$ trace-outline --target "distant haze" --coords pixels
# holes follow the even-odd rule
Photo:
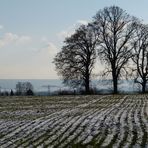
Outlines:
[[[3,91],[10,91],[11,89],[15,90],[16,84],[19,82],[29,82],[33,85],[35,93],[36,92],[43,91],[48,92],[48,87],[46,86],[51,86],[50,89],[51,92],[57,90],[67,90],[72,89],[62,84],[62,81],[57,79],[25,79],[0,79],[0,89]],[[111,81],[107,80],[103,81],[99,80],[92,80],[92,84],[91,87],[96,88],[102,93],[104,92],[107,93],[107,92],[112,90],[112,88]],[[135,86],[133,82],[134,81],[129,81],[123,80],[119,82],[119,90],[123,92],[131,92],[137,90],[136,84]]]

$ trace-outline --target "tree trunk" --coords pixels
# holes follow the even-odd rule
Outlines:
[[[112,68],[111,66],[112,70],[112,74],[113,84],[113,93],[116,94],[118,93],[118,80],[117,69],[115,67],[115,60],[112,64]]]
[[[86,69],[85,78],[85,92],[86,94],[90,94],[90,76],[89,67],[90,61],[90,57],[88,54],[87,59]]]
[[[85,82],[85,93],[88,94],[90,93],[90,82],[89,84],[90,80],[89,82],[89,76],[87,76]]]
[[[143,79],[142,88],[142,93],[145,93],[146,89],[146,81],[147,80]]]
[[[118,82],[117,78],[114,78],[113,81],[113,90],[114,88],[113,93],[116,94],[118,93]]]
[[[118,78],[116,74],[116,70],[114,70],[112,71],[113,85],[113,93],[116,94],[118,93]]]
[[[88,82],[85,87],[85,91],[87,95],[88,94],[90,93],[89,82]]]

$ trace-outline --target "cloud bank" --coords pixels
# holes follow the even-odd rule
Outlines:
[[[14,34],[10,32],[8,33],[6,33],[1,37],[0,42],[0,48],[8,45],[13,45],[11,44],[16,45],[21,45],[24,44],[22,45],[27,44],[30,42],[31,42],[31,37],[30,36],[20,35]]]

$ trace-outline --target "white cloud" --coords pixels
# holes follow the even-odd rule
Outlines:
[[[55,69],[55,67],[53,63],[53,59],[57,53],[58,51],[58,49],[54,43],[48,41],[42,48],[39,48],[41,49],[37,51],[35,56],[33,57],[35,62],[34,62],[35,64],[33,65],[38,65],[36,66],[38,67],[34,66],[34,70],[39,69],[37,70],[42,71],[39,73],[44,73],[45,76],[45,74],[48,75],[44,77],[48,77],[49,74],[49,78],[57,78],[57,75],[54,69]]]
[[[22,36],[18,37],[18,42],[17,40],[18,44],[25,44],[31,42],[32,38],[31,40],[31,37],[27,36]]]
[[[5,78],[49,78],[47,79],[53,78],[57,78],[57,76],[55,70],[54,64],[52,63],[56,53],[58,52],[58,50],[57,46],[46,37],[36,38],[31,38],[28,36],[20,35],[12,33],[6,33],[1,36],[0,34],[0,47],[4,47],[0,49],[0,66],[2,70],[0,72],[0,77]],[[31,39],[31,44],[30,42]]]
[[[81,25],[87,25],[88,23],[88,21],[84,20],[78,20],[77,23]]]
[[[74,33],[74,29],[66,29],[68,30],[64,30],[59,33],[58,32],[58,37],[61,39],[66,39],[64,38],[69,37]]]
[[[58,52],[58,48],[51,42],[47,42],[45,46],[39,50],[40,53],[48,55],[48,57],[52,59],[56,54]]]
[[[31,41],[31,37],[22,35],[23,36],[15,34],[14,34],[10,32],[11,33],[5,33],[4,35],[0,40],[0,48],[11,44],[20,45],[29,43]]]
[[[49,53],[51,54],[49,55],[55,55],[58,51],[58,49],[56,45],[52,42],[45,36],[43,36],[43,38],[42,36],[40,40],[40,44],[42,47],[37,51],[40,52],[45,52],[45,51]]]
[[[58,38],[63,40],[64,39],[67,37],[71,36],[75,31],[75,29],[79,27],[81,25],[87,25],[88,23],[88,21],[84,20],[77,20],[76,23],[75,23],[69,27],[67,29],[63,30],[57,34]]]
[[[48,42],[48,38],[44,36],[41,38],[41,42],[43,43],[47,43]]]
[[[1,31],[4,27],[5,26],[0,25],[0,29]]]

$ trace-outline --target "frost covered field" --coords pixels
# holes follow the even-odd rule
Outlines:
[[[123,147],[127,148],[132,147],[143,147],[141,148],[148,147],[148,95],[116,95],[114,96],[109,95],[105,96],[67,96],[45,97],[0,97],[0,148],[27,147],[40,147],[38,148],[47,147],[51,148],[53,147],[57,148],[68,147],[87,147],[91,148],[96,147],[118,148]]]

